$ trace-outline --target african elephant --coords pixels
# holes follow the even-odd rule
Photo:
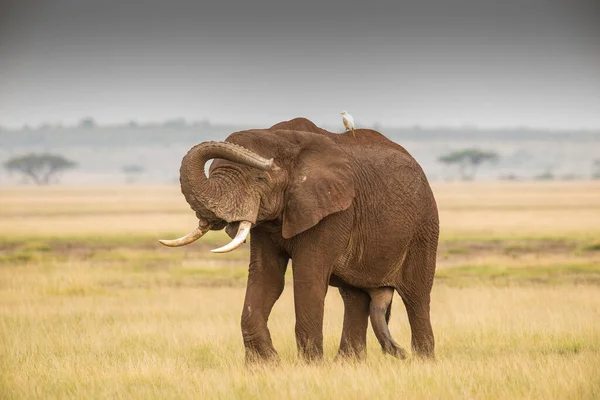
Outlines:
[[[180,239],[160,241],[167,246],[181,246],[195,241],[208,231],[226,228],[233,242],[213,252],[230,251],[242,245],[251,229],[249,273],[241,323],[247,360],[278,358],[267,325],[271,309],[283,290],[285,272],[290,258],[292,263],[296,324],[295,329],[298,352],[306,359],[317,359],[323,356],[323,324],[324,300],[329,285],[338,287],[344,303],[344,324],[338,356],[362,355],[366,350],[366,332],[370,315],[374,331],[385,352],[403,357],[404,351],[392,339],[387,325],[393,292],[397,291],[405,304],[411,329],[413,351],[419,356],[434,357],[434,337],[430,321],[430,296],[435,272],[439,225],[436,202],[428,182],[420,166],[405,149],[374,130],[356,129],[356,138],[349,134],[335,134],[319,128],[307,119],[297,118],[266,129],[249,130],[233,133],[223,142],[205,142],[193,147],[183,159],[180,171],[181,191],[199,220],[198,228]],[[214,158],[207,177],[204,172],[205,162]]]

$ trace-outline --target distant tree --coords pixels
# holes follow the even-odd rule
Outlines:
[[[461,179],[466,180],[474,179],[478,167],[485,162],[494,162],[498,160],[499,156],[496,152],[490,151],[485,151],[475,148],[469,148],[461,150],[448,153],[439,157],[438,161],[444,164],[451,165],[458,165]]]
[[[568,173],[561,176],[560,177],[561,180],[568,181],[578,180],[582,177],[574,173]]]
[[[91,117],[84,117],[86,118],[82,118],[79,123],[79,127],[87,129],[91,129],[96,127],[96,123],[94,119]]]
[[[14,157],[4,163],[4,168],[11,172],[16,171],[31,179],[35,184],[42,185],[46,185],[50,183],[52,178],[56,177],[58,173],[75,167],[76,163],[65,158],[59,155],[44,153],[40,154],[32,153],[30,154]]]
[[[553,172],[549,169],[547,169],[547,170],[540,174],[534,176],[533,179],[536,180],[553,180],[556,178]]]
[[[126,179],[126,183],[131,184],[136,182],[140,175],[144,172],[144,168],[142,166],[136,165],[126,165],[122,167],[122,171],[125,175]]]
[[[52,130],[54,128],[51,124],[47,123],[42,123],[44,124],[39,125],[37,129],[38,130],[45,131]]]
[[[512,173],[507,173],[509,174],[504,174],[499,176],[499,178],[500,180],[513,181],[519,180],[519,178],[516,174]]]
[[[177,129],[186,127],[187,125],[187,121],[183,118],[177,118],[175,119],[171,119],[164,122],[163,125],[166,128],[177,128]]]
[[[592,178],[595,179],[600,179],[600,159],[596,159],[593,163],[593,167]]]
[[[211,125],[211,123],[209,119],[205,118],[192,124],[192,126],[196,127],[209,128]]]

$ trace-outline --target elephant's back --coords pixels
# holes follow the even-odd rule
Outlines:
[[[406,154],[410,154],[402,146],[390,140],[380,132],[370,129],[355,129],[354,135],[349,131],[342,133],[336,133],[328,131],[319,127],[311,121],[303,117],[299,117],[287,121],[283,121],[269,128],[270,131],[288,130],[314,133],[325,136],[342,146],[347,147],[353,147],[378,146],[386,148],[395,149]]]

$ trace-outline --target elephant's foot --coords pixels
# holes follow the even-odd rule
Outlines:
[[[364,361],[366,358],[365,354],[349,354],[337,353],[333,361],[337,363],[348,362],[355,363]]]
[[[423,360],[435,360],[434,343],[433,336],[418,340],[413,339],[412,349],[414,355]]]
[[[277,352],[273,349],[265,351],[260,351],[255,348],[250,348],[246,347],[245,356],[245,360],[246,364],[259,364],[263,363],[276,364],[280,362],[280,358]]]
[[[245,355],[246,363],[275,362],[279,361],[279,356],[272,344],[269,334],[261,335],[256,334],[252,335],[244,331],[244,336]]]
[[[298,349],[299,355],[301,359],[307,362],[320,362],[323,358],[323,352],[322,343],[321,345],[311,342],[305,343],[307,344],[301,343],[303,344],[298,345]]]
[[[350,360],[362,360],[366,358],[366,348],[363,346],[352,346],[347,343],[343,343],[340,347],[334,359],[335,361]]]
[[[389,342],[382,345],[382,349],[384,353],[385,354],[389,354],[393,356],[394,357],[404,360],[408,357],[408,354],[406,350],[393,341]]]

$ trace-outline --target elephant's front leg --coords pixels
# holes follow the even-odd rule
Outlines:
[[[314,276],[314,271],[310,272],[310,269],[296,266],[293,261],[294,283],[294,294],[296,321],[295,331],[298,350],[300,355],[307,360],[314,360],[321,359],[323,355],[323,332],[324,302],[328,286],[328,279],[324,279],[319,276]]]
[[[251,244],[251,256],[245,301],[241,319],[242,331],[246,353],[246,361],[279,359],[277,353],[273,346],[267,323],[272,307],[283,291],[285,273],[289,257],[280,250],[275,245],[267,235],[255,229],[252,233]]]
[[[329,216],[299,238],[295,244],[292,259],[296,321],[295,331],[298,350],[300,355],[307,360],[321,359],[323,355],[323,329],[324,303],[331,275],[336,261],[345,250],[352,227],[352,219],[348,217],[350,214],[340,212]]]
[[[333,266],[335,260],[340,253],[340,248],[344,245],[332,235],[311,235],[309,240],[303,242],[298,251],[292,258],[296,323],[295,331],[298,350],[300,355],[307,360],[313,360],[323,358],[323,329],[324,303]]]

